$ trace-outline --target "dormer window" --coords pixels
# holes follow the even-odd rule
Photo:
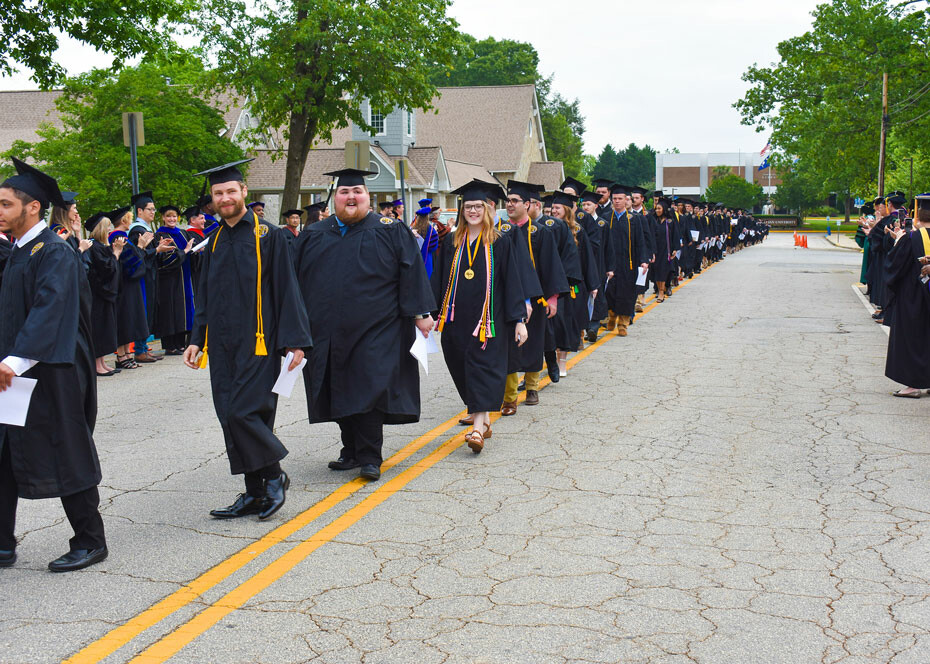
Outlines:
[[[412,131],[413,113],[407,110],[406,115],[406,133],[408,137],[412,136]]]
[[[377,136],[382,136],[386,134],[386,124],[385,120],[387,114],[379,110],[369,109],[369,124],[372,128],[372,135]]]

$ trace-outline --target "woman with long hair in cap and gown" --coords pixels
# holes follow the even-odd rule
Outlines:
[[[525,324],[526,310],[520,278],[513,260],[513,243],[499,235],[495,228],[490,206],[485,202],[486,192],[481,185],[469,183],[456,191],[463,199],[456,230],[445,237],[436,259],[436,269],[443,276],[436,280],[435,299],[441,305],[436,328],[440,331],[444,359],[460,397],[466,406],[474,427],[465,437],[472,452],[480,453],[491,434],[490,412],[498,410],[503,400],[507,374],[510,337],[520,346],[528,338]]]
[[[596,290],[598,286],[597,266],[587,236],[574,219],[574,205],[578,197],[564,192],[555,192],[552,204],[552,217],[564,223],[569,232],[569,241],[575,245],[576,250],[573,254],[572,263],[566,272],[579,275],[576,283],[569,282],[569,293],[556,316],[552,319],[556,345],[558,353],[557,358],[560,376],[567,376],[567,356],[569,352],[575,352],[579,349],[582,331],[587,327],[587,306],[589,293]]]
[[[670,203],[664,198],[658,198],[655,202],[653,211],[655,218],[654,234],[656,247],[656,254],[655,261],[652,266],[652,280],[656,283],[657,297],[656,301],[660,303],[664,301],[671,280],[675,275],[676,266],[674,260],[675,254],[680,247],[680,239],[678,235],[677,225],[669,214]]]
[[[145,249],[155,236],[150,233],[139,236],[141,247],[131,243],[127,232],[132,219],[130,206],[124,206],[110,212],[105,215],[114,225],[107,238],[111,245],[120,239],[125,241],[120,257],[120,286],[117,301],[117,369],[134,369],[139,367],[129,350],[129,345],[136,340],[149,337],[149,330],[146,313],[144,290],[144,277],[147,267],[145,259]]]
[[[340,426],[342,447],[339,457],[328,465],[333,470],[359,469],[359,476],[372,481],[380,479],[384,425],[418,422],[420,415],[419,365],[410,352],[416,333],[427,337],[433,325],[434,298],[414,236],[407,224],[373,212],[365,177],[373,173],[356,169],[346,169],[326,174],[337,178],[333,198],[334,214],[308,228],[298,240],[295,269],[308,314],[315,345],[304,371],[310,423],[335,421]]]
[[[119,259],[126,246],[126,238],[118,237],[111,246],[108,238],[112,225],[106,213],[98,212],[87,219],[84,225],[93,242],[87,253],[88,265],[87,275],[92,297],[91,320],[92,345],[96,362],[97,376],[106,377],[114,375],[120,369],[112,369],[105,363],[106,356],[117,351],[118,346],[117,327],[117,303],[121,282]]]
[[[90,334],[90,290],[77,254],[40,220],[50,204],[63,204],[56,180],[14,158],[17,174],[0,184],[0,230],[17,239],[6,266],[0,296],[0,392],[9,389],[17,375],[36,380],[23,427],[0,424],[0,567],[9,567],[16,562],[15,514],[19,498],[33,499],[59,497],[74,533],[67,553],[47,565],[52,572],[74,571],[100,562],[108,556],[103,522],[98,509],[101,472],[93,437],[97,409],[96,384]]]
[[[215,410],[223,432],[231,474],[244,474],[245,489],[230,506],[210,511],[212,517],[226,519],[255,515],[264,521],[284,506],[289,479],[279,463],[289,453],[273,431],[278,397],[272,390],[280,370],[282,357],[292,353],[288,370],[296,370],[311,342],[306,313],[299,292],[284,231],[261,220],[244,204],[248,191],[238,166],[251,159],[230,163],[199,174],[208,175],[213,205],[221,219],[204,251],[190,346],[184,352],[184,364],[193,369],[208,367]]]
[[[162,217],[162,224],[156,232],[156,242],[160,243],[165,237],[171,240],[172,250],[157,254],[157,267],[159,274],[156,284],[155,334],[159,336],[166,355],[182,355],[187,345],[187,336],[193,325],[194,305],[193,274],[191,260],[191,252],[194,246],[192,237],[178,226],[180,208],[173,205],[166,205],[159,208],[159,212]]]

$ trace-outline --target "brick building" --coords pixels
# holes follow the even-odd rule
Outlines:
[[[703,195],[709,185],[718,177],[730,174],[734,174],[744,178],[749,182],[761,185],[765,194],[772,194],[780,183],[780,179],[772,166],[760,171],[764,158],[757,153],[666,153],[656,155],[656,189],[670,195]]]

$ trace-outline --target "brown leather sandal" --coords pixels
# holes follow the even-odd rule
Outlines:
[[[474,424],[474,414],[469,414],[464,417],[459,419],[458,422],[461,425],[465,426],[469,426]]]
[[[465,436],[465,441],[467,442],[468,446],[475,454],[479,454],[482,450],[484,446],[484,437],[477,429],[473,430]]]

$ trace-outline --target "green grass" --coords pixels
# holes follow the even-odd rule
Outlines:
[[[836,225],[836,219],[831,217],[829,222],[824,218],[805,218],[802,224],[801,230],[825,232],[829,225],[831,232],[855,233],[858,227],[857,221],[852,221],[849,224],[843,223],[839,226]],[[842,218],[839,219],[842,222]]]

